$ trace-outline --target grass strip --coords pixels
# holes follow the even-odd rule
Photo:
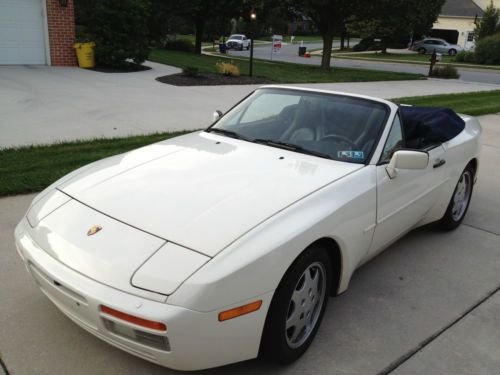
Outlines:
[[[40,191],[64,175],[82,166],[103,158],[121,153],[176,136],[188,133],[188,131],[167,133],[156,133],[148,135],[134,136],[122,138],[100,139],[81,141],[64,142],[48,145],[42,145],[0,149],[0,196],[5,196]]]
[[[466,93],[450,94],[446,94],[427,96],[406,97],[391,99],[394,102],[404,104],[408,104],[416,106],[423,106],[444,107],[453,109],[456,112],[476,116],[500,112],[500,90],[494,90],[492,91],[486,91]]]
[[[380,53],[346,53],[342,51],[335,52],[331,55],[335,58],[342,59],[361,60],[370,61],[396,63],[416,64],[423,65],[430,65],[430,55],[410,54],[404,54],[388,53],[384,54]],[[457,67],[474,69],[493,70],[500,70],[500,66],[486,65],[470,62],[457,62],[455,57],[443,54],[442,55],[442,60],[436,63],[439,65],[451,64]]]
[[[278,83],[317,83],[350,82],[385,81],[406,80],[416,80],[425,78],[421,75],[408,73],[391,72],[363,69],[341,68],[335,66],[328,72],[321,71],[317,66],[254,59],[254,75],[265,78]],[[215,63],[222,60],[227,61],[227,59],[222,57],[203,55],[198,55],[190,53],[157,49],[153,49],[150,54],[149,60],[160,63],[181,68],[192,67],[197,67],[200,72],[212,73],[216,73]],[[233,58],[234,63],[239,66],[242,74],[247,74],[249,65],[248,58]]]

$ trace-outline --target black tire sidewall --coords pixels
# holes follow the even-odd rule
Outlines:
[[[424,54],[426,53],[426,49],[422,47],[420,48],[419,48],[417,52],[420,54]]]
[[[275,292],[268,312],[261,342],[260,355],[266,359],[282,364],[287,364],[292,362],[298,358],[307,350],[314,338],[321,323],[328,302],[330,290],[332,274],[332,267],[330,259],[326,250],[318,246],[312,246],[301,254],[288,269]],[[316,325],[307,340],[299,348],[290,348],[286,342],[285,333],[285,328],[286,316],[292,294],[302,273],[314,262],[320,262],[324,266],[326,279],[326,289],[323,304]]]

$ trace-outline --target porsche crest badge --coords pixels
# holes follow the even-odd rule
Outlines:
[[[92,226],[87,232],[87,235],[90,236],[91,236],[97,233],[101,230],[102,230],[102,227],[98,225],[96,225]]]

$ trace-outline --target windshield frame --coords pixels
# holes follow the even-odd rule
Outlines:
[[[356,100],[360,100],[377,104],[385,107],[386,112],[380,128],[369,153],[367,154],[363,163],[347,160],[340,160],[332,158],[327,160],[338,162],[344,162],[353,164],[364,165],[370,164],[379,144],[385,129],[392,114],[392,109],[386,102],[364,96],[352,95],[345,93],[340,93],[324,91],[320,91],[298,88],[290,88],[278,86],[265,86],[256,89],[248,94],[235,104],[214,122],[202,131],[210,133],[210,129],[216,126],[217,123],[247,99],[259,91],[279,91],[295,93],[300,93],[314,95],[318,95],[333,96],[341,98],[351,98]],[[251,142],[250,140],[241,138],[242,141]]]

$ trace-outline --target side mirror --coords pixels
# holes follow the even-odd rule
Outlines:
[[[428,153],[422,151],[404,150],[399,150],[394,153],[389,163],[386,168],[388,176],[392,179],[397,176],[396,169],[417,170],[425,169],[428,165],[429,159]]]
[[[223,113],[219,110],[215,110],[217,111],[213,112],[213,122],[216,122],[221,116],[222,118]]]

